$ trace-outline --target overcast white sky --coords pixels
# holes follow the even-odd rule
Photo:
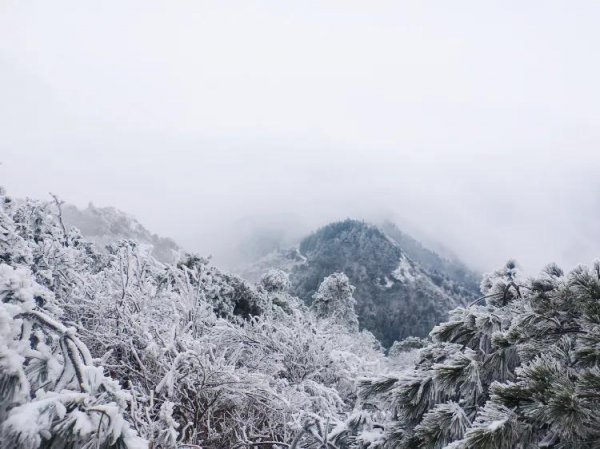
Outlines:
[[[308,229],[339,217],[393,218],[419,236],[440,241],[473,266],[487,271],[513,256],[531,271],[552,260],[568,266],[600,256],[600,1],[560,1],[268,1],[0,0],[0,182],[12,195],[45,198],[49,190],[76,204],[113,205],[137,216],[149,228],[204,254],[214,254],[224,262],[247,223],[295,222],[297,229]]]

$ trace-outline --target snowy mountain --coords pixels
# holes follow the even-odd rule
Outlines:
[[[410,336],[426,336],[432,327],[445,319],[448,311],[477,297],[479,286],[478,276],[459,263],[444,259],[390,225],[385,228],[387,233],[378,227],[356,220],[347,220],[327,225],[302,240],[297,249],[275,252],[261,259],[243,271],[242,275],[249,278],[257,278],[261,272],[274,267],[289,272],[293,293],[310,303],[322,279],[336,272],[344,272],[356,288],[354,295],[357,301],[356,307],[361,326],[371,331],[388,348],[394,341]]]
[[[419,241],[401,230],[391,221],[385,221],[379,227],[388,237],[395,241],[410,258],[432,273],[437,273],[450,279],[455,281],[471,290],[479,291],[481,279],[481,275],[471,270],[464,264],[454,256],[443,256],[425,246]]]
[[[187,253],[176,264],[160,263],[139,243],[128,238],[111,242],[101,251],[74,227],[63,226],[56,203],[13,199],[0,192],[0,449],[68,448],[147,449],[274,447],[315,447],[330,436],[315,433],[322,425],[319,416],[336,419],[336,425],[356,407],[358,379],[381,372],[385,361],[376,338],[341,319],[354,316],[351,285],[341,276],[331,278],[320,291],[324,306],[314,312],[287,291],[289,282],[284,272],[271,272],[255,285],[217,269],[205,258]],[[145,234],[135,223],[110,209],[98,214],[98,229],[129,238],[130,232]]]
[[[445,319],[449,310],[475,297],[478,291],[479,277],[460,263],[443,258],[400,230],[389,222],[377,227],[353,220],[328,225],[302,240],[297,248],[273,251],[240,271],[240,276],[255,283],[271,268],[278,268],[290,274],[293,293],[309,304],[322,279],[338,271],[344,272],[356,288],[357,309],[362,327],[372,331],[386,347],[395,341],[410,336],[425,336],[434,325]],[[85,210],[70,205],[62,207],[65,225],[77,227],[87,239],[91,240],[100,248],[122,239],[133,240],[149,248],[153,257],[163,262],[174,263],[181,251],[175,242],[152,233],[133,217],[112,207],[99,208],[90,204]]]
[[[79,229],[85,238],[95,243],[100,249],[113,242],[124,239],[134,240],[139,244],[151,248],[152,256],[164,263],[175,263],[181,250],[175,242],[169,238],[161,237],[152,233],[147,229],[134,217],[113,207],[96,207],[91,203],[84,210],[72,205],[63,205],[63,220],[68,227],[73,226]]]
[[[447,314],[448,308],[466,301],[471,291],[456,263],[440,259],[413,243],[407,250],[375,226],[353,220],[330,224],[303,239],[296,251],[274,253],[271,263],[288,262],[293,289],[314,302],[308,307],[290,292],[289,276],[281,270],[269,270],[256,285],[221,271],[199,256],[186,254],[177,264],[160,263],[142,245],[130,239],[115,241],[101,251],[75,228],[64,227],[55,203],[11,199],[0,190],[0,449],[69,448],[144,449],[289,447],[311,449],[458,448],[598,448],[600,412],[600,333],[600,262],[565,273],[552,263],[537,278],[523,279],[514,261],[482,278],[482,298],[450,312],[447,321],[432,328],[427,340],[413,337],[392,345],[386,356],[372,333],[359,329],[359,322],[374,329],[384,343],[421,330]]]

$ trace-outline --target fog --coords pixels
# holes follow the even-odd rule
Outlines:
[[[188,249],[215,256],[217,264],[232,265],[246,238],[264,228],[286,242],[332,220],[353,217],[374,221],[391,219],[423,241],[448,249],[476,269],[489,270],[514,257],[530,272],[553,260],[567,267],[600,257],[600,91],[599,87],[600,3],[593,1],[457,1],[222,2],[216,1],[4,1],[0,5],[0,182],[12,196],[47,198],[50,191],[77,205],[115,206],[134,215],[153,232],[171,237]]]

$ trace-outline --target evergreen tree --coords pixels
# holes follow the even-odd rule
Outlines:
[[[354,288],[345,274],[341,273],[334,273],[323,280],[313,298],[311,307],[318,319],[324,319],[334,324],[341,325],[353,330],[358,330],[358,319],[354,308],[355,302],[353,295]]]
[[[580,266],[567,276],[555,265],[548,266],[539,278],[528,281],[520,279],[514,263],[510,262],[505,268],[485,278],[482,285],[486,305],[475,304],[452,312],[450,320],[434,328],[430,335],[432,343],[421,350],[414,369],[403,375],[364,382],[362,393],[366,404],[377,405],[388,413],[383,446],[397,448],[526,449],[538,447],[590,449],[600,447],[600,372],[599,368],[600,326],[600,264],[595,264],[592,270]]]

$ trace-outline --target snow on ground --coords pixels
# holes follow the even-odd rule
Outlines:
[[[409,282],[411,283],[416,281],[419,275],[413,265],[403,254],[400,259],[398,267],[392,272],[392,276],[396,279],[402,282]]]

